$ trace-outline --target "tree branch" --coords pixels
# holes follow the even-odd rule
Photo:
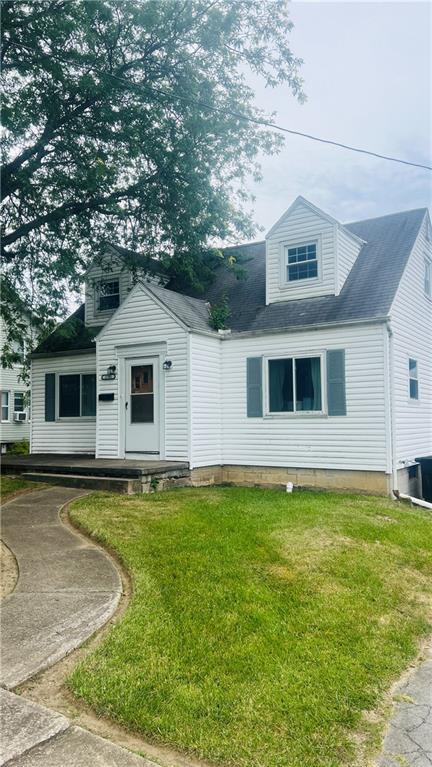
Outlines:
[[[2,238],[2,245],[7,246],[26,236],[32,231],[46,224],[56,223],[72,216],[78,215],[89,210],[98,211],[102,213],[107,212],[102,210],[104,206],[114,202],[128,197],[141,186],[141,183],[136,183],[124,189],[116,191],[108,195],[104,196],[95,197],[85,201],[77,201],[65,203],[43,215],[38,216],[32,220],[20,226],[14,231],[4,235]],[[157,177],[157,172],[147,179],[146,183],[149,183]]]

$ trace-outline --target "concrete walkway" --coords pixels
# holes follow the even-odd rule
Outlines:
[[[389,725],[383,747],[383,751],[378,762],[378,767],[432,767],[432,651],[430,647],[426,659],[402,680],[394,689],[395,710]]]
[[[0,708],[2,736],[0,754],[0,765],[10,764],[16,767],[98,767],[157,767],[150,762],[71,724],[65,717],[13,694],[11,690],[40,671],[52,665],[85,641],[112,616],[120,598],[122,585],[118,571],[105,553],[63,525],[58,512],[69,501],[82,495],[82,491],[55,487],[19,496],[4,505],[1,514],[1,537],[17,558],[19,577],[15,590],[1,602],[0,677]]]

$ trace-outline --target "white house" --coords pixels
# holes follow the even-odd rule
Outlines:
[[[27,400],[28,386],[23,380],[23,364],[15,364],[11,367],[0,367],[0,386],[1,408],[0,435],[0,447],[2,453],[15,443],[30,440],[30,430],[28,418],[29,413]],[[5,331],[4,322],[0,318],[0,349],[2,349],[5,341]],[[20,352],[17,345],[15,351]]]
[[[144,280],[133,285],[129,272],[122,266],[122,249],[110,248],[110,272],[95,264],[87,275],[85,304],[32,354],[32,453],[92,453],[101,458],[154,458],[188,462],[193,481],[278,484],[290,481],[302,486],[335,487],[386,493],[395,490],[420,494],[418,458],[432,455],[432,239],[430,218],[426,208],[343,225],[300,196],[270,230],[265,241],[229,249],[244,259],[247,276],[240,280],[221,267],[208,293],[199,300]],[[232,311],[225,331],[214,331],[209,324],[209,303],[217,303],[225,293]]]

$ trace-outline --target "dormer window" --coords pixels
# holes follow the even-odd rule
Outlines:
[[[286,281],[291,282],[308,279],[313,279],[318,277],[318,265],[317,242],[311,242],[285,246]]]
[[[107,311],[116,309],[120,303],[119,279],[116,280],[104,281],[99,284],[99,296],[98,307],[99,311]]]

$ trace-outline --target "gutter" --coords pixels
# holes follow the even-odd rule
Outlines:
[[[432,503],[423,500],[415,497],[410,496],[406,494],[400,493],[397,490],[395,494],[398,500],[409,501],[412,505],[419,506],[428,510],[432,510]]]
[[[294,325],[281,327],[247,331],[232,331],[224,338],[229,339],[260,336],[264,335],[302,332],[318,331],[324,328],[335,328],[362,325],[371,325],[385,323],[389,321],[389,315],[383,315],[372,318],[360,319],[355,320],[335,321],[301,325]]]
[[[29,356],[31,360],[35,359],[35,360],[39,359],[50,358],[54,357],[77,356],[87,354],[96,354],[96,345],[91,348],[81,349],[65,350],[54,352],[47,352],[33,353]]]

